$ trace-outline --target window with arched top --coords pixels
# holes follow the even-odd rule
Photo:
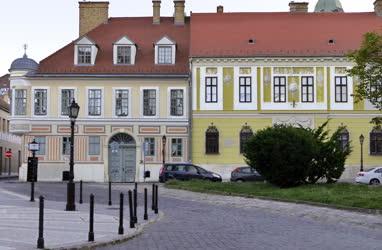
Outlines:
[[[378,129],[373,129],[373,130],[370,134],[370,154],[373,155],[382,155],[382,130]]]
[[[244,153],[244,149],[246,144],[250,138],[254,135],[252,130],[251,127],[246,124],[245,124],[240,132],[240,152],[241,154]]]
[[[350,135],[347,129],[343,129],[339,134],[338,140],[343,151],[345,151],[349,146],[349,141]]]
[[[206,154],[219,154],[219,132],[217,128],[212,124],[207,130],[205,136],[206,150]]]

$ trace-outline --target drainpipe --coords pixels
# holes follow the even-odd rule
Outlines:
[[[192,63],[192,59],[189,59],[190,68],[189,72],[188,83],[189,84],[188,89],[189,95],[188,93],[189,99],[189,103],[188,114],[189,120],[188,125],[189,123],[188,130],[189,137],[188,142],[189,146],[188,151],[188,161],[191,162],[192,160],[192,120],[192,116],[193,106],[192,108],[193,102],[193,98],[192,79],[192,70],[193,68]]]

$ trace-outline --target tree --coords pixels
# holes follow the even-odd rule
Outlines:
[[[281,187],[291,187],[303,184],[308,176],[310,167],[312,164],[312,160],[317,153],[317,145],[312,133],[306,129],[283,125],[276,125],[273,127],[266,128],[257,132],[247,143],[245,147],[244,154],[247,164],[251,167],[256,169],[268,182]]]
[[[355,63],[355,66],[349,70],[349,75],[359,79],[359,85],[355,89],[354,97],[356,101],[369,100],[378,110],[382,111],[382,35],[371,32],[365,34],[360,48],[347,56]],[[382,120],[381,116],[375,118],[371,121],[375,126],[381,128]]]
[[[309,183],[315,183],[321,179],[325,179],[329,183],[334,183],[340,178],[343,173],[345,169],[345,164],[347,157],[351,154],[351,150],[350,141],[347,145],[343,145],[339,139],[342,132],[346,130],[346,126],[342,126],[338,127],[334,133],[329,137],[329,130],[326,129],[329,122],[329,120],[316,129],[308,129],[313,135],[315,139],[318,146],[317,154],[314,158],[310,167],[309,174],[307,181]]]

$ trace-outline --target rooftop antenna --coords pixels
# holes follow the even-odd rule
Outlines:
[[[29,45],[25,44],[23,45],[24,51],[24,57],[27,57],[27,53],[26,53],[28,46]]]

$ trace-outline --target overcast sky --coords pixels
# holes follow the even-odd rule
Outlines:
[[[6,1],[2,1],[0,20],[0,75],[7,73],[10,65],[13,60],[23,55],[23,44],[28,43],[28,56],[34,59],[38,62],[52,53],[78,37],[78,0],[10,0]],[[288,4],[291,0],[186,0],[186,10],[188,14],[191,10],[194,12],[215,12],[218,5],[223,5],[225,8],[225,12],[278,11],[289,11]],[[110,4],[109,14],[111,17],[124,16],[148,16],[152,15],[152,0],[109,0]],[[346,12],[356,12],[373,11],[373,4],[374,0],[341,0],[343,7]],[[173,0],[162,0],[162,15],[170,17],[173,13]],[[307,0],[310,4],[310,11],[313,10],[317,0]]]

